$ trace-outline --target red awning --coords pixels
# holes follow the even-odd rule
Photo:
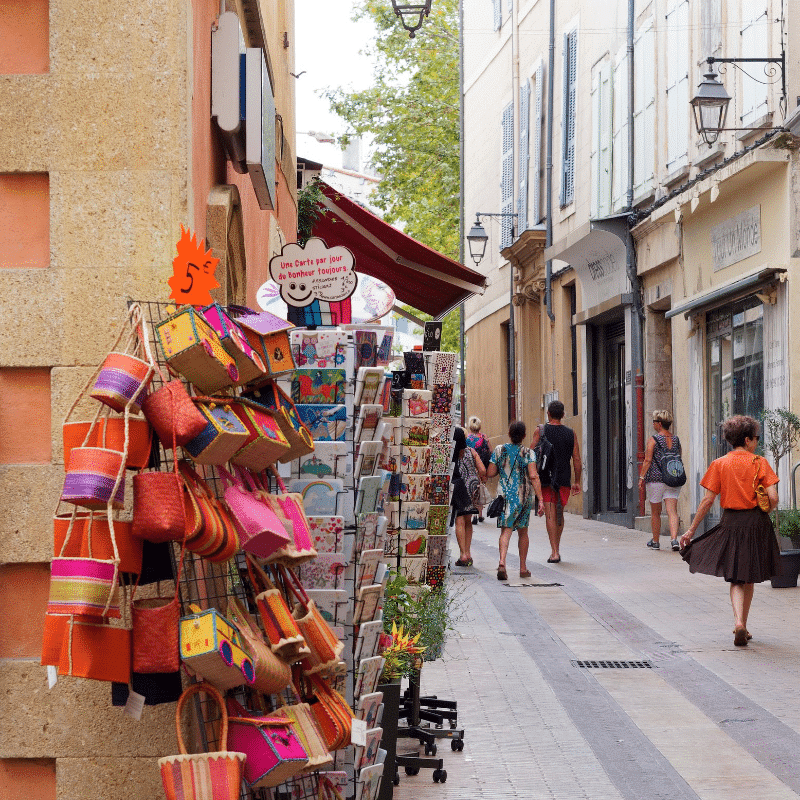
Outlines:
[[[475,293],[483,293],[486,281],[485,277],[408,236],[354,202],[324,182],[320,181],[326,211],[315,223],[313,235],[322,238],[329,247],[344,245],[354,253],[356,271],[378,279],[390,286],[399,301],[438,318]]]

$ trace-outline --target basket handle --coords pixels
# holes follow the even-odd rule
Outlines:
[[[228,719],[227,708],[220,692],[213,686],[205,682],[200,682],[190,685],[181,695],[177,704],[175,717],[177,738],[179,746],[180,754],[184,755],[188,754],[182,734],[181,725],[181,716],[184,707],[189,698],[198,693],[205,693],[219,706],[221,714],[221,723],[219,741],[222,748],[227,748]]]
[[[300,581],[293,569],[280,565],[276,565],[283,575],[285,584],[288,589],[303,606],[307,609],[311,601]]]
[[[274,584],[266,572],[255,560],[249,553],[245,552],[248,574],[256,596],[262,592],[261,587],[266,587],[262,590],[272,590],[276,588]]]

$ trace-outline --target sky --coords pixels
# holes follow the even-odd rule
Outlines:
[[[364,89],[370,85],[372,72],[371,61],[358,53],[369,45],[375,32],[370,21],[352,22],[353,0],[295,0],[295,24],[296,38],[295,74],[301,75],[296,80],[297,155],[321,162],[330,167],[340,168],[342,164],[341,152],[337,145],[318,142],[307,133],[312,131],[338,135],[345,133],[346,125],[339,117],[330,112],[328,101],[318,96],[318,92],[327,88]]]

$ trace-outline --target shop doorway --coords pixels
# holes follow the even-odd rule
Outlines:
[[[592,426],[592,475],[594,502],[594,515],[610,521],[621,522],[615,515],[625,515],[627,511],[627,430],[625,365],[626,361],[625,322],[621,321],[594,328],[593,384],[595,391]]]

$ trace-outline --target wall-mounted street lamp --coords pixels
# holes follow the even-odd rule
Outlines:
[[[785,114],[786,99],[785,53],[781,52],[780,58],[721,58],[707,57],[708,70],[699,86],[697,94],[689,101],[693,109],[696,127],[698,132],[709,146],[716,142],[720,132],[727,131],[766,130],[761,128],[725,128],[728,107],[731,99],[723,85],[718,79],[713,67],[715,63],[725,64],[732,63],[736,67],[740,63],[763,63],[765,75],[773,77],[776,71],[775,65],[780,66],[782,91],[780,104]]]
[[[415,38],[415,33],[422,25],[425,17],[428,17],[431,9],[432,0],[426,0],[420,3],[403,3],[396,0],[392,0],[392,6],[395,13],[400,19],[402,25],[409,33],[409,38]]]
[[[508,382],[508,397],[509,421],[514,421],[516,417],[516,393],[515,389],[516,367],[515,340],[514,287],[514,265],[509,264],[510,272],[509,319],[509,359]],[[515,225],[518,217],[517,213],[510,212],[504,213],[491,213],[477,212],[475,221],[466,238],[467,238],[470,254],[476,266],[481,262],[484,257],[488,238],[487,232],[481,223],[481,217],[512,217],[511,240],[515,239]]]

